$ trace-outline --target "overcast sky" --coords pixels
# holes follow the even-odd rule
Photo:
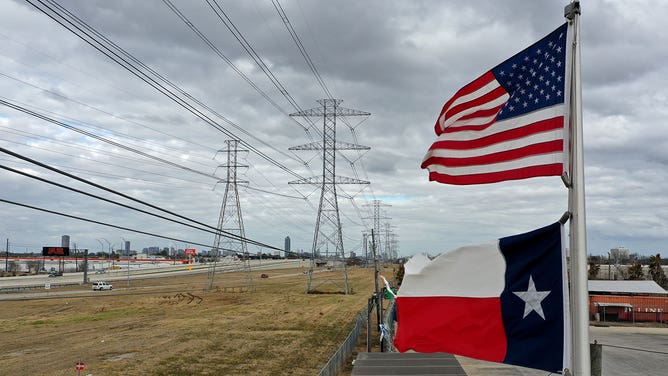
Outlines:
[[[337,140],[371,147],[368,152],[342,151],[337,158],[337,175],[371,181],[370,185],[338,185],[345,251],[362,252],[362,233],[372,227],[372,200],[382,200],[381,225],[389,222],[401,255],[439,252],[531,230],[556,221],[567,208],[567,190],[557,176],[476,186],[450,186],[428,181],[428,172],[419,168],[423,155],[434,140],[433,125],[442,105],[462,86],[563,24],[563,1],[282,1],[281,6],[328,90],[346,107],[372,113],[338,122]],[[143,156],[5,106],[0,106],[0,147],[212,226],[216,226],[225,189],[226,154],[216,152],[232,137],[204,122],[30,5],[23,1],[0,0],[0,99],[155,157]],[[320,194],[317,186],[287,184],[291,181],[321,174],[321,159],[315,151],[288,151],[290,147],[317,141],[317,131],[302,118],[291,118],[286,114],[317,107],[326,94],[294,42],[271,0],[217,1],[224,13],[296,104],[296,108],[266,76],[206,1],[172,0],[173,6],[209,41],[210,47],[162,1],[118,1],[59,1],[64,8],[225,119],[201,110],[230,132],[260,152],[239,153],[239,179],[250,183],[238,189],[247,237],[279,248],[290,235],[293,250],[311,250]],[[588,254],[603,254],[620,245],[640,254],[664,253],[668,244],[668,134],[665,120],[668,115],[668,37],[662,25],[668,17],[668,2],[644,1],[582,1],[582,73]],[[150,246],[185,248],[195,243],[213,244],[213,235],[125,209],[0,169],[1,199],[183,240],[173,241],[61,217],[0,202],[0,250],[8,237],[11,251],[39,250],[44,245],[60,245],[60,236],[67,233],[78,247],[97,251],[130,240],[134,251]],[[129,202],[2,153],[0,164],[115,200]],[[312,118],[316,129],[323,119]]]

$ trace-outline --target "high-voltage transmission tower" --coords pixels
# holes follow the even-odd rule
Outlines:
[[[386,260],[395,260],[397,257],[397,253],[395,250],[396,241],[395,240],[396,235],[392,231],[393,226],[387,221],[385,224],[385,231],[384,233],[385,237],[385,241],[384,256]]]
[[[244,227],[238,189],[238,184],[248,184],[248,181],[238,180],[237,168],[247,168],[248,166],[238,164],[238,153],[249,151],[238,148],[239,140],[226,140],[226,149],[218,150],[227,154],[227,163],[217,166],[226,168],[226,178],[218,182],[225,183],[225,192],[221,207],[214,243],[213,255],[214,260],[209,267],[209,289],[213,289],[213,283],[217,266],[221,254],[228,256],[237,256],[241,259],[240,263],[235,261],[231,262],[227,265],[223,264],[227,271],[240,271],[245,273],[246,284],[245,286],[248,291],[253,290],[253,284],[251,274],[249,256],[245,239]],[[227,256],[224,260],[230,260]]]
[[[383,214],[381,217],[381,206],[391,206],[383,203],[382,200],[373,200],[372,203],[373,218],[364,218],[367,219],[373,219],[373,224],[374,240],[376,247],[376,256],[380,258],[384,261],[387,260],[385,248],[387,247],[386,241],[381,241],[382,228],[381,227],[381,220],[392,219]]]
[[[391,233],[389,244],[390,244],[390,248],[392,257],[394,260],[398,259],[398,254],[399,248],[398,243],[399,245],[398,239],[398,235],[394,234],[396,233]]]
[[[338,184],[368,184],[370,182],[352,178],[336,176],[336,153],[340,150],[369,150],[370,147],[336,141],[336,118],[344,116],[369,116],[371,113],[345,108],[339,106],[342,100],[336,99],[322,99],[317,101],[321,107],[300,111],[289,115],[303,117],[323,117],[323,135],[322,142],[315,142],[289,148],[289,150],[317,150],[322,151],[322,176],[307,178],[289,182],[289,184],[308,184],[320,186],[321,191],[320,200],[313,240],[311,261],[308,275],[306,293],[314,292],[317,287],[325,283],[332,283],[342,288],[345,294],[349,294],[347,272],[336,186]],[[314,273],[317,266],[326,263],[334,272]]]

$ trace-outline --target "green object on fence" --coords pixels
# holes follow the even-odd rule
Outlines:
[[[386,289],[384,295],[385,299],[393,299],[396,294],[397,290],[396,288],[392,288],[392,293],[393,291],[394,295],[387,290]]]

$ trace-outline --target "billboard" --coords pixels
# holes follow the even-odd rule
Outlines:
[[[43,247],[42,252],[43,256],[69,256],[69,247]]]
[[[184,251],[185,255],[196,255],[196,249],[185,249]]]

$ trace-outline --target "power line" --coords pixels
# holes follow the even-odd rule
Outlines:
[[[296,101],[259,55],[248,41],[243,35],[220,5],[217,0],[213,0],[214,6],[210,0],[206,0],[210,7],[221,21],[235,38],[250,57],[262,71],[265,75],[292,106],[297,111],[303,110]],[[303,128],[309,138],[311,138],[309,128],[305,127],[295,119],[281,109],[278,110]],[[314,123],[308,118],[305,120],[313,127]],[[317,134],[321,134],[318,128],[314,128]]]
[[[250,57],[265,75],[292,106],[295,110],[300,111],[302,110],[296,101],[263,60],[247,40],[218,3],[214,0],[212,5],[211,0],[206,0],[209,6],[218,18],[226,27]],[[280,112],[302,128],[305,132],[310,140],[313,141],[313,137],[310,132],[309,127],[306,127],[286,112],[247,76],[224,54],[220,50],[208,37],[197,28],[193,22],[189,19],[169,0],[163,0],[163,3],[174,13],[212,50],[235,72],[275,108]],[[310,119],[306,118],[307,123],[316,130],[316,134],[321,135],[318,129]],[[295,154],[295,157],[305,165],[310,170],[309,164]]]
[[[102,172],[98,170],[93,170],[78,168],[76,167],[54,164],[51,166],[63,169],[67,169],[71,171],[83,172],[89,175],[114,179],[123,179],[146,182],[147,183],[173,187],[173,184],[169,184],[153,180],[136,178],[135,177],[131,178],[121,175]],[[179,177],[160,174],[153,171],[142,170],[99,161],[93,161],[96,163],[102,164],[106,166],[110,166],[123,168],[143,174],[150,174],[170,179],[181,180],[192,184],[192,180]],[[34,146],[30,146],[31,148],[64,155],[71,156],[65,153],[56,152],[48,149]],[[27,165],[29,163],[15,162],[17,164],[23,164]],[[8,159],[0,158],[0,160],[8,161]],[[87,158],[79,157],[82,159],[89,161]]]
[[[330,92],[307,51],[303,45],[299,36],[294,29],[287,15],[278,0],[271,0],[274,7],[283,21],[289,33],[316,79],[329,99],[333,99],[331,92]],[[349,163],[354,174],[357,179],[359,178],[354,162],[347,158],[344,154],[337,151],[337,154],[344,158]],[[350,128],[353,138],[355,144],[359,144],[353,127],[350,126],[345,117],[341,117],[342,121]],[[361,149],[356,149],[358,154],[358,160],[362,158],[363,153]],[[356,207],[360,219],[364,222],[364,220],[358,208]],[[362,164],[365,175],[368,181],[368,175],[366,172],[365,166]],[[351,196],[351,202],[353,199]],[[365,118],[362,122],[366,120]],[[372,190],[372,195],[374,195]]]
[[[252,137],[249,133],[242,129],[207,106],[200,102],[171,82],[147,66],[94,29],[67,10],[67,9],[52,1],[46,0],[59,9],[85,28],[93,33],[112,46],[118,51],[150,72],[175,89],[213,113],[220,117],[228,123]],[[44,6],[53,12],[97,43],[103,48],[119,58],[131,67],[123,64],[87,39],[58,20],[53,16],[33,3],[29,0],[26,0],[32,5],[92,46],[132,73],[145,81],[144,77],[153,80],[131,63],[124,59],[97,39],[84,31],[57,11],[47,5]],[[231,22],[220,6],[216,3],[217,7],[225,16],[229,23],[228,28],[235,36],[263,70],[277,87],[279,91],[289,96],[289,101],[299,109],[299,107],[284,88],[282,84],[277,80],[273,74],[255,52],[235,26]],[[322,78],[303,45],[299,37],[290,23],[289,19],[278,1],[273,1],[274,6],[281,16],[290,34],[295,42],[310,68],[323,88],[330,98],[332,97]],[[168,0],[164,0],[166,4],[190,26],[193,30],[197,30],[192,23],[185,18]],[[156,87],[151,83],[147,82],[152,86],[184,107],[186,106],[173,97]],[[204,35],[197,31],[200,36],[215,50],[217,50]],[[207,1],[214,11],[216,10],[208,0]],[[252,148],[252,146],[244,143],[244,146]],[[244,77],[246,77],[237,69],[235,70]],[[224,21],[218,12],[216,12],[220,19]],[[163,89],[167,89],[163,86],[158,84]],[[131,68],[139,72],[134,72]],[[228,136],[234,136],[229,133]],[[142,77],[138,74],[145,75]],[[253,85],[252,81],[248,82]],[[230,63],[229,59],[225,59]],[[263,67],[267,67],[266,71]],[[43,1],[39,0],[44,5]],[[266,146],[271,146],[265,143]],[[238,137],[233,138],[240,139]]]
[[[218,179],[216,176],[187,167],[167,160],[159,157],[154,156],[136,149],[90,132],[56,120],[47,116],[17,105],[7,101],[0,99],[0,104],[4,105],[11,108],[62,127],[114,146],[143,156],[147,158],[155,160],[168,165],[194,173],[212,178]]]
[[[86,184],[105,191],[122,197],[168,214],[197,224],[203,226],[232,237],[239,237],[233,234],[221,231],[215,227],[206,224],[162,208],[114,190],[110,188],[100,185],[66,172],[27,157],[4,148],[0,147],[0,152],[7,154],[57,173]],[[259,245],[268,248],[281,250],[281,249],[248,239],[242,239],[258,246]]]
[[[216,234],[216,231],[204,229],[181,221],[180,221],[156,214],[115,201],[87,192],[58,183],[51,180],[39,177],[4,165],[0,165],[0,168],[27,177],[77,193],[106,202],[152,216],[189,227],[199,230]]]
[[[205,145],[180,137],[180,136],[167,133],[158,129],[153,128],[139,122],[128,119],[114,114],[81,101],[69,97],[61,93],[46,89],[39,86],[20,79],[4,73],[0,72],[0,75],[28,86],[32,87],[41,91],[65,100],[85,107],[123,121],[146,128],[158,133],[169,136],[200,147],[215,151],[215,149]],[[139,139],[134,137],[120,133],[125,137]],[[28,106],[24,103],[14,100],[13,102]],[[88,123],[76,120],[81,123],[86,124]],[[109,129],[100,127],[101,128],[110,131]],[[41,109],[42,111],[47,112],[47,110]],[[32,106],[38,109],[40,108],[36,106]],[[1,98],[10,99],[5,97]]]
[[[32,5],[39,10],[128,71],[144,81],[162,94],[166,96],[179,105],[189,111],[209,125],[233,138],[240,139],[193,105],[188,101],[193,101],[217,116],[227,123],[236,127],[248,135],[253,136],[196,99],[131,55],[61,6],[52,1],[39,1],[42,7],[29,0],[26,0]],[[291,35],[297,45],[301,46],[300,50],[323,89],[331,97],[330,93],[316,68],[295,32],[287,16],[278,2],[274,2],[274,6],[281,15],[287,29],[292,31]],[[302,180],[303,178],[266,154],[246,142],[242,142],[242,144],[271,163]],[[293,157],[281,152],[292,159]],[[69,27],[66,23],[74,27]]]
[[[202,120],[210,126],[235,139],[240,139],[242,144],[261,157],[282,170],[294,176],[301,176],[257,148],[235,135],[188,102],[189,99],[212,113],[228,124],[250,137],[293,160],[294,157],[275,148],[254,136],[197,99],[149,67],[70,12],[65,8],[51,0],[46,1],[58,9],[53,8],[42,1],[38,0],[46,10],[30,0],[25,0],[34,7],[125,69],[170,99]],[[185,99],[158,82],[158,79],[185,97]],[[72,25],[72,27],[66,25],[65,23]],[[145,70],[139,69],[137,65]]]
[[[80,155],[74,155],[63,152],[57,151],[53,149],[54,144],[58,144],[67,147],[68,149],[76,149],[92,153],[100,154],[116,158],[124,159],[133,162],[148,162],[152,165],[158,166],[163,164],[148,161],[141,159],[109,152],[105,150],[91,147],[83,146],[77,143],[63,141],[57,138],[45,136],[4,126],[0,126],[5,133],[27,138],[29,140],[47,141],[50,148],[40,147],[30,143],[17,141],[4,138],[0,140],[17,145],[23,145],[35,149],[44,150],[50,152],[94,162],[106,165],[123,168],[136,171],[147,174],[153,174],[163,176],[152,171],[141,170],[132,168],[125,165],[120,165],[101,161],[84,157]],[[185,180],[183,177],[165,176],[171,178]],[[200,162],[198,164],[204,164]]]
[[[82,217],[76,216],[55,211],[30,205],[8,200],[0,198],[0,202],[22,207],[55,215],[69,218],[83,221],[104,226],[137,233],[150,236],[196,245],[207,247],[212,247],[212,245],[200,243],[172,237],[157,234],[122,226],[115,225]]]
[[[93,160],[96,163],[119,167],[140,172],[144,174],[151,174],[181,180],[187,180],[182,177],[168,176],[156,173],[155,171],[146,171],[132,168],[125,165],[121,166],[114,164]],[[86,150],[91,150],[88,148],[82,147],[75,144],[64,142],[44,136],[34,134],[29,132],[13,130],[8,131],[8,133],[25,133],[34,136],[34,137],[52,140],[51,142],[62,143],[66,145],[71,145],[70,147]],[[248,188],[274,195],[290,198],[299,199],[306,199],[306,197],[297,197],[248,186]],[[50,148],[48,149],[38,147],[34,145],[26,145],[32,148],[45,150],[49,152],[58,153],[64,155],[73,156],[68,154],[60,152],[57,152]],[[198,172],[199,174],[209,178],[220,180],[217,176],[202,172]],[[114,155],[116,157],[125,158],[134,161],[138,161],[138,159]],[[130,151],[137,153],[137,149],[126,147]],[[192,171],[196,171],[184,166],[177,165],[184,169],[188,169]],[[16,141],[5,140],[5,141],[18,144]],[[100,153],[100,150],[95,149],[95,153]],[[80,156],[75,156],[78,158],[83,158]],[[97,171],[96,174],[101,175]],[[74,127],[67,125],[69,127],[75,128]],[[142,180],[148,181],[144,179],[138,179]],[[8,128],[6,127],[0,127],[1,128]],[[161,160],[157,162],[163,162]]]
[[[282,194],[258,188],[256,188],[251,186],[247,186],[244,188],[266,193],[276,195],[287,198],[293,199],[306,200],[306,197],[299,197]]]
[[[169,0],[163,0],[163,3],[174,13],[211,49],[223,60],[243,79],[265,99],[269,103],[286,116],[290,115],[285,111],[247,76],[208,38]],[[292,97],[280,83],[269,69],[250,46],[217,2],[215,7],[207,0],[209,6],[228,29],[265,74],[292,105],[296,107],[296,103]],[[293,120],[308,133],[308,129],[300,123],[293,119]]]
[[[291,24],[289,19],[278,0],[272,0],[272,3],[285,25],[288,32],[297,46],[301,54],[305,60],[308,66],[314,75],[317,81],[325,93],[328,99],[334,99],[317,69],[303,45],[298,35]]]

